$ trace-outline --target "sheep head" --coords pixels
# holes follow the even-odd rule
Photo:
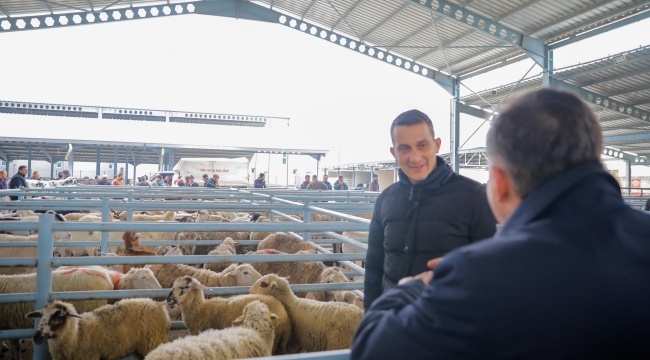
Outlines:
[[[250,264],[241,264],[227,274],[227,276],[235,277],[235,284],[238,286],[252,286],[256,281],[262,277],[260,273],[255,270]]]
[[[122,238],[124,242],[126,248],[133,247],[140,247],[140,241],[142,237],[141,233],[137,232],[125,232]]]
[[[232,322],[233,326],[242,325],[249,327],[254,327],[248,325],[251,324],[259,323],[262,321],[268,321],[270,324],[272,320],[278,320],[281,318],[270,311],[267,305],[259,300],[256,300],[249,303],[244,307],[242,315]]]
[[[249,291],[250,294],[254,294],[269,295],[278,298],[283,298],[290,294],[293,294],[291,290],[289,285],[289,281],[285,278],[280,277],[275,274],[267,274],[256,281],[253,285]]]
[[[132,268],[129,272],[123,276],[123,279],[131,279],[131,289],[156,289],[154,290],[162,289],[162,286],[156,278],[151,270],[147,268]]]
[[[199,294],[202,296],[202,290],[206,290],[210,288],[203,285],[197,280],[189,276],[183,276],[176,279],[171,290],[167,300],[169,307],[173,309],[175,305],[179,305],[179,304],[190,300]]]
[[[25,317],[32,319],[41,318],[37,330],[34,335],[33,340],[35,344],[42,344],[45,340],[53,338],[67,325],[77,321],[73,319],[83,317],[77,313],[73,305],[59,301],[55,301],[41,310],[28,313]]]
[[[334,268],[328,268],[323,272],[328,275],[320,282],[324,284],[337,283],[341,283],[348,282],[347,277],[343,273],[340,268],[332,267]],[[344,301],[345,292],[340,290],[330,291],[334,296],[335,301]]]

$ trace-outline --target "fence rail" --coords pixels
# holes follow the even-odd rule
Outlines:
[[[38,222],[0,221],[0,231],[38,231],[38,242],[0,243],[0,248],[37,247],[37,256],[24,258],[0,258],[0,267],[37,267],[35,293],[0,294],[0,303],[35,302],[38,310],[54,300],[119,299],[137,297],[166,297],[170,289],[52,292],[52,269],[62,266],[141,264],[155,264],[245,262],[249,263],[291,261],[335,261],[349,269],[348,276],[363,276],[365,270],[351,261],[365,260],[366,240],[348,238],[333,231],[368,231],[369,221],[352,214],[371,214],[378,194],[355,191],[319,191],[228,189],[224,190],[168,188],[87,186],[38,189],[25,189],[3,192],[3,195],[19,196],[20,201],[0,202],[0,210],[69,211],[101,211],[102,222],[54,222],[54,216],[45,214],[39,217]],[[124,245],[118,241],[109,241],[108,233],[126,231],[152,232],[217,231],[286,232],[312,244],[318,249],[318,254],[258,255],[209,255],[122,257],[53,257],[54,247],[100,247],[104,252],[110,246]],[[198,223],[164,222],[132,222],[133,212],[150,210],[173,211],[184,210],[195,211],[199,209],[239,212],[267,212],[272,222],[206,222]],[[291,285],[293,292],[304,292],[336,290],[352,291],[362,296],[363,283],[358,282]],[[54,231],[101,231],[101,241],[54,241]],[[218,245],[223,239],[184,241],[168,240],[142,241],[141,246],[194,245]],[[273,358],[300,359],[349,359],[349,350],[335,352],[304,354]],[[18,339],[32,337],[35,329],[2,329],[0,339]],[[227,295],[248,293],[249,287],[223,287],[206,290],[205,295]],[[344,254],[333,253],[322,246],[344,243],[352,246],[364,252]],[[127,221],[111,222],[110,210],[127,211]],[[47,359],[46,345],[35,346],[34,359]],[[311,221],[310,214],[328,215],[344,221]],[[261,240],[240,240],[239,245],[257,245]],[[184,329],[182,322],[173,322],[172,329]],[[290,214],[302,214],[304,221],[293,218]],[[43,196],[54,199],[28,199],[36,196]],[[290,220],[277,223],[280,218]],[[320,235],[325,239],[311,239]]]

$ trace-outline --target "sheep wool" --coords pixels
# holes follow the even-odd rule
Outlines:
[[[236,255],[236,243],[232,238],[228,237],[221,244],[217,246],[211,251],[206,255]],[[225,263],[207,263],[204,265],[204,269],[212,270],[213,271],[218,272],[222,271],[233,263],[223,262]]]
[[[30,318],[42,318],[34,336],[34,341],[37,345],[48,339],[49,350],[53,360],[120,360],[131,355],[142,358],[161,344],[166,344],[171,323],[167,313],[162,305],[150,299],[124,299],[113,305],[108,305],[80,315],[72,304],[56,301],[46,307],[41,311],[36,311],[26,315]]]
[[[196,335],[200,332],[210,329],[223,329],[231,326],[232,322],[241,315],[245,306],[249,303],[256,300],[260,301],[267,305],[270,311],[278,315],[279,319],[273,321],[277,335],[274,340],[273,349],[274,354],[286,354],[287,346],[291,338],[291,323],[285,309],[279,301],[269,296],[257,295],[244,295],[227,298],[221,298],[217,297],[206,300],[202,291],[208,288],[189,276],[177,278],[168,297],[168,303],[172,309],[176,306],[180,306],[183,321],[192,335]]]
[[[271,356],[275,332],[272,321],[280,318],[276,315],[270,312],[267,305],[259,301],[252,301],[243,308],[243,315],[233,322],[238,327],[232,327],[221,330],[208,330],[196,336],[190,336],[162,345],[147,355],[146,360],[174,360],[197,359],[211,360],[234,359]]]
[[[276,233],[268,236],[258,244],[257,250],[273,249],[292,254],[296,253],[299,251],[307,251],[311,253],[318,253],[315,247],[312,243],[296,238],[295,236],[284,233]]]
[[[264,276],[256,282],[250,290],[251,294],[270,295],[282,302],[291,320],[294,338],[303,349],[308,352],[348,349],[351,345],[355,331],[363,316],[363,311],[357,307],[341,302],[320,302],[308,299],[301,299],[293,294],[287,280],[274,274]]]
[[[262,276],[249,264],[241,264],[243,265],[232,264],[226,269],[219,273],[204,269],[198,269],[191,266],[180,264],[156,264],[144,266],[145,268],[150,269],[163,288],[171,288],[178,277],[185,276],[195,277],[201,284],[210,287],[243,286],[250,286]]]

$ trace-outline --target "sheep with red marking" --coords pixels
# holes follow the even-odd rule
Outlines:
[[[142,358],[157,347],[167,342],[171,322],[167,313],[161,304],[149,299],[124,299],[113,305],[107,305],[90,312],[79,314],[72,304],[59,301],[55,301],[42,310],[29,313],[27,317],[32,319],[37,318],[41,319],[33,339],[34,343],[41,344],[47,340],[51,357],[55,360],[119,360],[132,355]]]

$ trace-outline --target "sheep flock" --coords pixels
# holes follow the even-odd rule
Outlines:
[[[363,316],[363,300],[359,292],[345,291],[293,292],[290,286],[296,284],[323,284],[362,281],[362,277],[345,275],[345,265],[335,263],[286,261],[245,262],[249,255],[270,256],[288,254],[317,254],[321,248],[290,233],[226,231],[136,232],[109,232],[109,241],[123,243],[119,246],[111,245],[108,253],[99,252],[101,233],[97,231],[71,231],[54,233],[54,257],[112,256],[144,256],[229,255],[241,260],[234,262],[207,262],[203,264],[162,264],[153,262],[146,265],[69,266],[54,268],[52,274],[53,292],[81,291],[170,290],[166,298],[125,298],[119,301],[95,298],[91,300],[54,301],[39,311],[33,302],[0,304],[0,330],[29,329],[37,322],[36,332],[31,340],[4,340],[0,349],[0,359],[30,359],[34,344],[47,343],[51,359],[120,360],[130,356],[142,359],[234,359],[344,349],[350,348],[355,331]],[[195,212],[151,211],[133,214],[132,222],[270,222],[268,213],[241,213],[199,210]],[[0,294],[34,293],[36,289],[36,267],[0,267]],[[37,247],[0,247],[0,258],[36,257]],[[101,213],[89,212],[56,214],[56,221],[82,221],[101,222]],[[39,236],[34,232],[2,232],[0,242],[37,242]],[[205,290],[219,287],[249,287],[249,294],[233,295],[204,295]],[[58,241],[97,242],[97,246],[57,247]],[[220,245],[184,245],[183,241],[222,240]],[[20,221],[38,221],[39,213],[20,211]],[[111,210],[111,221],[127,221],[126,212],[118,213]],[[147,241],[175,241],[177,246],[150,246]],[[331,216],[312,214],[311,221],[337,221]],[[188,330],[171,330],[172,321],[182,321]],[[254,246],[239,241],[258,241]],[[273,221],[287,221],[279,216]],[[303,217],[291,215],[299,221]]]

